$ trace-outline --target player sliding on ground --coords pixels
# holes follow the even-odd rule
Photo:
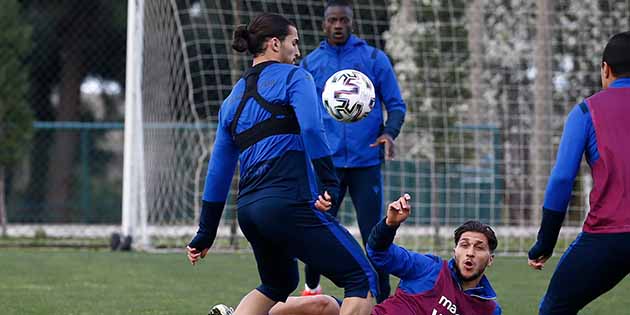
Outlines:
[[[388,205],[387,216],[376,225],[369,236],[367,250],[375,266],[401,279],[395,294],[376,306],[372,311],[372,315],[404,315],[421,314],[433,315],[460,314],[497,315],[502,313],[500,306],[496,301],[496,294],[483,272],[493,263],[497,240],[494,232],[489,226],[477,221],[467,221],[456,229],[454,233],[455,246],[452,259],[446,261],[437,256],[413,252],[392,243],[399,225],[410,216],[410,195],[406,194]],[[324,295],[316,296],[289,298],[286,303],[278,304],[270,311],[269,315],[338,315],[341,302],[333,297]],[[218,305],[211,309],[210,315],[231,315],[229,307]]]

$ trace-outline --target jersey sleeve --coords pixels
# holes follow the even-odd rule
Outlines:
[[[567,117],[558,151],[555,165],[548,180],[542,212],[542,221],[537,236],[537,240],[528,253],[529,259],[537,259],[550,256],[556,244],[571,196],[573,185],[578,172],[581,160],[586,148],[588,135],[588,126],[590,119],[586,105],[582,103],[574,107]]]
[[[499,304],[499,303],[495,301],[496,306],[495,307],[495,311],[494,309],[493,315],[502,315],[502,309]]]
[[[403,101],[397,79],[391,63],[383,51],[378,51],[376,58],[375,72],[377,81],[375,84],[377,96],[382,100],[388,113],[387,118],[383,132],[388,134],[395,138],[398,136],[402,127],[406,111],[406,105]]]
[[[419,278],[432,270],[432,266],[440,263],[439,258],[410,251],[404,248],[392,243],[397,228],[388,226],[383,218],[373,229],[370,234],[367,246],[367,253],[376,268],[384,271],[398,277],[402,280]]]
[[[569,203],[574,182],[579,169],[581,160],[584,153],[587,141],[587,125],[590,118],[588,111],[584,112],[583,107],[579,105],[574,107],[568,116],[565,124],[557,154],[556,162],[551,172],[546,189],[544,203],[543,207],[548,210],[565,212]]]
[[[212,154],[210,159],[206,178],[197,234],[189,244],[190,247],[200,251],[211,247],[215,239],[218,227],[220,221],[238,157],[238,149],[231,138],[226,124],[222,122],[222,114],[220,111],[219,116],[219,122]]]
[[[317,159],[332,155],[325,132],[321,112],[318,108],[319,104],[316,89],[313,78],[305,69],[298,68],[288,82],[288,94],[290,103],[293,107],[299,123],[306,151],[311,159]]]
[[[230,134],[229,125],[224,120],[224,112],[219,112],[219,121],[215,141],[209,163],[204,189],[203,200],[209,202],[225,202],[230,188],[231,182],[238,159],[239,151]]]

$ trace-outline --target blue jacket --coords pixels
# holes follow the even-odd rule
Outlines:
[[[321,97],[318,98],[319,107],[323,114],[324,123],[329,142],[333,153],[333,160],[335,167],[342,168],[374,166],[380,164],[382,159],[382,149],[369,147],[383,132],[389,134],[395,139],[399,133],[403,123],[406,110],[406,105],[402,99],[394,71],[390,62],[385,53],[369,45],[363,40],[351,34],[346,44],[339,46],[330,45],[326,40],[321,42],[320,46],[305,57],[301,62],[301,66],[313,75],[318,95],[321,96],[327,79],[337,71],[345,69],[353,69],[358,70],[367,75],[375,86],[376,102],[373,110],[368,116],[359,122],[351,123],[345,123],[334,120],[324,109]],[[388,113],[387,123],[383,126],[383,103]]]

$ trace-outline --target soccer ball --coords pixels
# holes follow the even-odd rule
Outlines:
[[[334,119],[344,122],[355,122],[360,120],[367,116],[374,106],[375,102],[375,94],[374,87],[370,79],[360,71],[349,69],[339,71],[334,74],[326,81],[322,97],[323,105],[326,110]]]

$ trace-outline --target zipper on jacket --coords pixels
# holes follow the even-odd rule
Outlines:
[[[346,123],[342,123],[343,136],[342,139],[342,145],[344,152],[344,162],[343,164],[345,168],[347,168],[349,163],[348,162],[348,149],[346,135]],[[342,47],[338,46],[336,46],[337,58],[337,65],[336,69],[340,69],[341,65],[341,57]]]

